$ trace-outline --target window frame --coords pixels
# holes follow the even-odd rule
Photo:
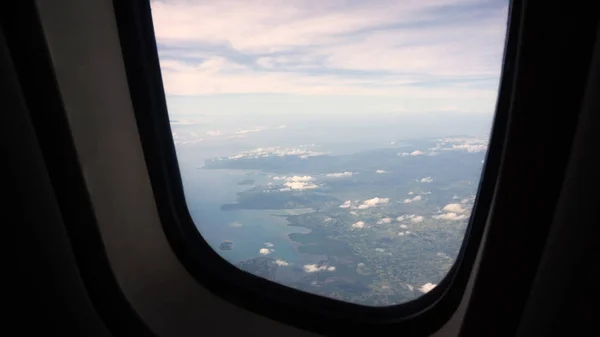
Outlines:
[[[183,265],[196,280],[216,295],[234,304],[291,325],[321,333],[348,331],[389,329],[391,324],[398,333],[424,336],[435,332],[452,316],[459,304],[465,290],[481,241],[489,213],[501,163],[510,106],[519,38],[521,1],[512,1],[509,8],[504,56],[494,122],[474,208],[455,264],[437,287],[415,300],[388,307],[370,307],[336,300],[297,290],[247,273],[230,264],[211,248],[197,229],[188,211],[169,121],[149,1],[126,2],[114,0],[114,7],[130,93],[151,182],[164,231],[173,250]],[[292,317],[304,317],[300,321]]]

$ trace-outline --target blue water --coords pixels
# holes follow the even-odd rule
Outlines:
[[[252,185],[237,185],[240,181],[248,179],[254,180],[257,185],[267,184],[269,177],[259,172],[255,172],[236,170],[211,170],[199,169],[199,165],[179,161],[184,185],[184,191],[190,213],[199,231],[212,248],[228,261],[234,263],[263,255],[258,251],[265,248],[271,250],[267,256],[283,260],[289,263],[289,267],[318,262],[323,256],[300,254],[297,250],[298,244],[288,238],[289,233],[306,233],[311,232],[308,228],[288,226],[289,222],[284,217],[275,215],[299,214],[311,211],[310,209],[288,210],[242,210],[224,211],[220,210],[221,204],[236,202],[236,193],[252,188]],[[233,241],[233,250],[220,250],[219,245],[226,240]]]

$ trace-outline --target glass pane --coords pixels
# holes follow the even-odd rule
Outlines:
[[[237,267],[283,285],[320,295],[370,306],[388,306],[412,300],[433,289],[453,265],[462,242],[477,191],[497,97],[509,1],[490,0],[350,1],[225,1],[152,1],[152,10],[171,124],[189,209],[200,233],[219,254]]]

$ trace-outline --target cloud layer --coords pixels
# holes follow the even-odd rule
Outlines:
[[[385,95],[436,102],[436,109],[477,110],[484,106],[490,109],[495,97],[500,68],[508,5],[508,1],[478,0],[430,0],[403,2],[389,0],[359,1],[332,0],[328,1],[309,0],[271,1],[248,0],[240,1],[197,1],[183,0],[163,1],[153,0],[152,7],[154,26],[158,42],[165,89],[169,95],[198,95],[228,93],[279,93],[313,95]]]

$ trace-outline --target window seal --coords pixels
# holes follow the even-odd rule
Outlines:
[[[155,38],[149,1],[114,1],[113,2],[130,93],[144,153],[157,206],[164,230],[173,251],[188,271],[199,283],[218,296],[234,304],[287,324],[321,333],[338,333],[342,331],[368,331],[372,333],[392,327],[399,333],[411,336],[424,336],[434,332],[447,322],[460,303],[475,261],[489,213],[500,170],[511,105],[521,22],[521,1],[513,1],[510,5],[502,73],[493,128],[473,212],[459,254],[453,267],[436,288],[413,301],[388,307],[369,307],[335,300],[296,290],[247,273],[228,263],[211,248],[198,231],[188,211],[170,127]]]

